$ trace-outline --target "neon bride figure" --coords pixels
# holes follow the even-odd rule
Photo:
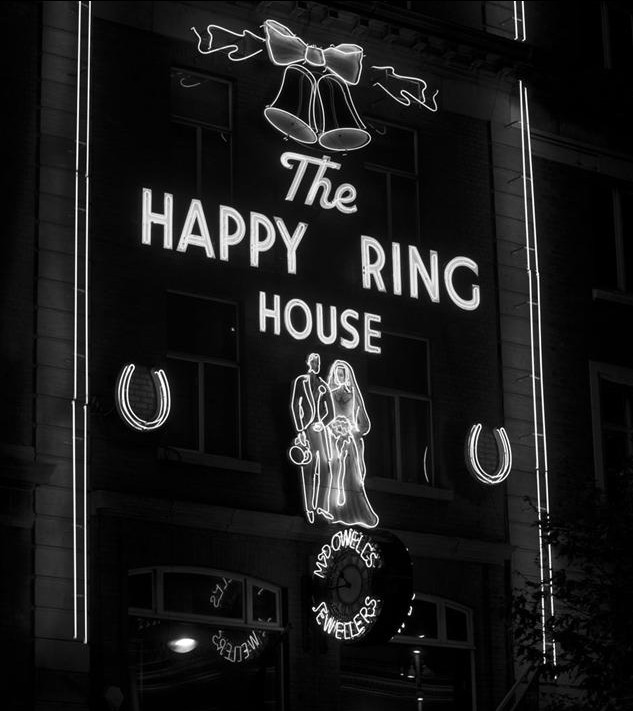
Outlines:
[[[329,499],[329,511],[333,518],[333,522],[348,525],[356,525],[373,528],[378,524],[379,520],[368,499],[365,488],[366,467],[364,457],[364,436],[368,434],[371,426],[362,395],[357,383],[353,369],[348,363],[342,360],[335,360],[330,369],[327,382],[334,406],[334,417],[328,426],[330,438],[332,481]]]

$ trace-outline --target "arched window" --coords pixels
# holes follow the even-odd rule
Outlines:
[[[227,571],[202,568],[162,566],[130,570],[128,576],[128,652],[132,698],[136,698],[136,708],[151,711],[200,709],[200,699],[208,698],[213,709],[240,709],[264,702],[266,709],[282,709],[282,672],[284,636],[281,588],[248,576]]]
[[[472,611],[466,607],[442,598],[416,593],[413,598],[409,614],[398,632],[387,645],[369,647],[342,647],[342,703],[347,710],[380,711],[475,711],[474,651]]]

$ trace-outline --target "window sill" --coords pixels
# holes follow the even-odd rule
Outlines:
[[[604,300],[622,304],[624,305],[633,306],[633,294],[625,292],[600,289],[592,289],[592,295],[594,300]]]
[[[221,469],[257,474],[261,473],[261,463],[220,455],[216,455],[172,447],[161,447],[158,451],[158,457],[160,460],[178,462]]]
[[[365,482],[367,489],[409,496],[427,498],[438,500],[452,501],[454,497],[454,492],[450,489],[443,489],[426,485],[403,482],[380,478],[367,478]]]

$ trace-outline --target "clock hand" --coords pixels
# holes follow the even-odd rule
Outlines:
[[[338,579],[340,582],[341,578],[344,581],[343,584],[338,584],[333,586],[329,586],[329,590],[344,588],[350,588],[353,584],[347,580],[343,574],[340,574]]]

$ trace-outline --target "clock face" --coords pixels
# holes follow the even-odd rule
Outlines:
[[[355,610],[363,600],[365,596],[371,593],[371,569],[366,566],[358,555],[346,553],[339,556],[333,564],[329,579],[331,592],[329,596],[332,606],[344,616],[353,616]]]
[[[347,528],[334,533],[328,542],[323,545],[317,555],[313,572],[313,610],[315,622],[324,633],[346,643],[378,643],[390,639],[400,626],[410,606],[412,590],[412,574],[411,561],[406,547],[396,536],[386,531],[372,530],[371,534]]]

